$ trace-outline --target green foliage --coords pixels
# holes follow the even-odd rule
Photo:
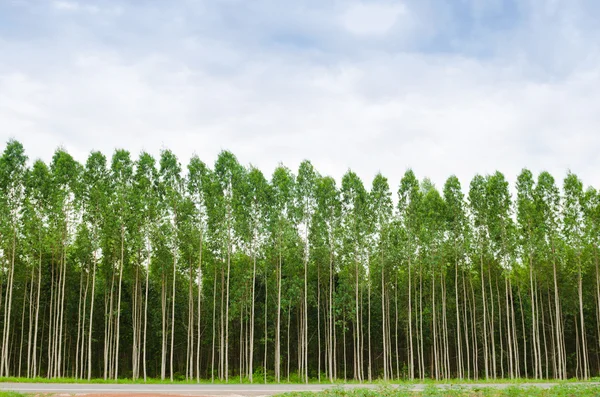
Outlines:
[[[333,388],[320,392],[296,392],[281,394],[279,396],[294,397],[426,397],[537,397],[571,397],[575,396],[586,397],[597,396],[600,391],[600,387],[596,385],[565,385],[555,386],[550,388],[524,387],[513,386],[503,389],[480,387],[439,387],[431,385],[425,387],[423,391],[414,391],[409,387],[405,388],[401,387],[384,387],[368,389],[354,388],[350,389],[346,388]]]
[[[521,171],[513,191],[504,174],[476,175],[464,192],[458,177],[450,176],[440,191],[428,178],[419,179],[408,169],[400,181],[389,181],[381,173],[375,176],[369,190],[355,172],[347,171],[339,181],[320,174],[308,160],[300,164],[296,175],[280,164],[270,177],[255,167],[242,165],[232,153],[224,150],[210,166],[194,155],[185,169],[172,151],[164,149],[156,159],[146,152],[133,159],[127,150],[117,149],[110,158],[93,151],[82,165],[63,149],[56,150],[49,164],[39,160],[29,163],[22,144],[11,139],[0,157],[0,375],[90,378],[157,377],[172,373],[174,379],[223,381],[227,379],[301,381],[328,379],[332,380],[393,379],[509,378],[589,377],[600,373],[600,194],[569,172],[559,188],[551,174]],[[380,393],[399,393],[394,388]]]

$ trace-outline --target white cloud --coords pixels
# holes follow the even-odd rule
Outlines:
[[[407,14],[407,7],[402,3],[357,2],[352,4],[345,10],[341,16],[341,22],[343,27],[353,34],[361,36],[382,36],[389,32],[399,18]]]
[[[110,6],[105,4],[100,6],[96,4],[90,3],[82,3],[77,1],[61,0],[56,0],[52,2],[52,7],[60,12],[72,12],[70,13],[82,12],[93,15],[100,14],[110,15],[115,16],[121,15],[123,9],[119,6]]]
[[[59,10],[74,11],[75,11],[80,9],[80,5],[78,2],[62,0],[58,0],[52,2],[53,7]]]
[[[584,62],[561,41],[551,54],[571,54],[576,67],[554,76],[539,67],[545,52],[529,59],[524,51],[535,43],[516,39],[519,34],[526,38],[527,29],[514,33],[515,42],[505,44],[501,57],[483,59],[462,57],[451,53],[372,51],[365,56],[336,49],[299,52],[280,52],[257,40],[271,32],[253,32],[252,40],[240,42],[231,30],[196,33],[200,22],[188,29],[185,22],[163,27],[153,12],[151,17],[140,15],[142,26],[127,24],[127,29],[109,28],[127,40],[123,47],[105,43],[106,31],[101,40],[81,42],[77,36],[60,36],[52,43],[0,41],[0,142],[12,137],[22,140],[30,157],[50,160],[53,150],[61,144],[83,162],[92,148],[110,154],[117,146],[130,150],[134,156],[143,149],[158,155],[161,148],[172,148],[184,164],[195,151],[210,165],[222,149],[231,149],[244,164],[254,163],[268,175],[280,161],[294,169],[304,157],[312,160],[319,171],[340,178],[349,167],[358,172],[367,186],[379,170],[387,176],[394,191],[407,167],[412,167],[419,177],[430,176],[438,187],[454,172],[466,186],[474,174],[501,171],[513,182],[522,167],[552,172],[559,182],[569,168],[587,183],[600,187],[600,133],[600,112],[600,74],[597,69],[599,54],[590,50]],[[381,33],[363,27],[355,34],[378,38]],[[387,28],[406,17],[408,10],[399,11]],[[132,38],[123,33],[137,30],[141,31]],[[213,11],[211,21],[221,18]],[[581,48],[594,46],[580,42]]]

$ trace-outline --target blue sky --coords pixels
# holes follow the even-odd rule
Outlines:
[[[0,0],[0,140],[15,138],[23,142],[30,157],[48,160],[56,147],[63,146],[83,162],[91,149],[110,153],[117,147],[127,148],[136,156],[142,149],[157,155],[163,147],[173,149],[184,164],[194,152],[211,164],[221,149],[231,149],[242,163],[256,165],[269,175],[280,161],[294,170],[303,158],[309,158],[321,172],[338,178],[351,167],[368,183],[379,170],[388,177],[394,190],[407,167],[413,168],[419,177],[430,176],[439,187],[451,173],[467,183],[474,174],[501,171],[512,181],[523,167],[552,172],[560,180],[570,168],[588,184],[600,185],[600,2],[572,0],[423,0],[319,1],[229,0],[211,1],[63,0]]]

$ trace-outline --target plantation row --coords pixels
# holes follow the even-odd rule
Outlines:
[[[346,172],[339,187],[334,179],[321,175],[305,160],[296,173],[280,165],[268,180],[257,168],[240,166],[233,154],[222,151],[212,169],[195,156],[184,171],[174,153],[165,149],[157,160],[145,152],[135,159],[126,150],[117,150],[109,161],[102,153],[92,152],[84,165],[77,162],[65,150],[57,149],[50,163],[29,162],[19,141],[9,141],[0,159],[0,376],[205,379],[265,381],[397,378],[587,378],[600,373],[600,194],[569,173],[561,184],[545,171],[536,178],[526,169],[518,176],[514,197],[502,173],[474,177],[464,194],[458,179],[450,176],[440,192],[428,179],[419,181],[410,169],[393,187],[399,186],[395,203],[387,178],[377,174],[368,190],[354,172]]]

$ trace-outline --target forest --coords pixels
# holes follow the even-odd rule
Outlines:
[[[164,149],[158,159],[145,152],[135,156],[126,150],[117,150],[109,157],[94,150],[83,164],[59,147],[49,162],[29,159],[21,142],[9,140],[0,156],[0,377],[94,378],[248,382],[360,381],[406,379],[588,378],[600,375],[600,193],[567,170],[560,181],[545,171],[537,175],[524,168],[512,187],[502,173],[475,176],[464,189],[456,176],[450,176],[441,189],[407,169],[400,181],[390,181],[379,173],[368,186],[351,170],[339,181],[321,174],[305,159],[296,172],[280,164],[269,177],[254,167],[240,164],[232,152],[222,151],[212,167],[194,155],[184,167],[172,151]]]

